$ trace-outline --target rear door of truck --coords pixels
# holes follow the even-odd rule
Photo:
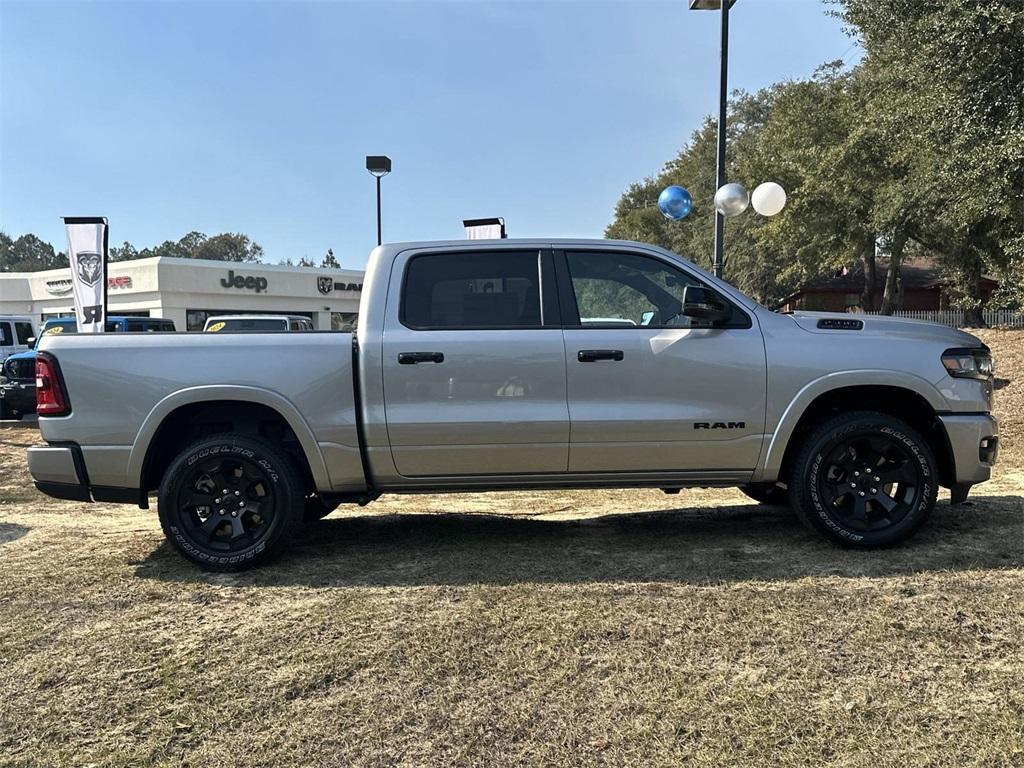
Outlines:
[[[546,249],[493,245],[400,253],[392,266],[383,339],[383,377],[387,433],[396,470],[406,477],[528,474],[566,472],[568,462],[569,422],[566,395],[566,368],[550,250]]]

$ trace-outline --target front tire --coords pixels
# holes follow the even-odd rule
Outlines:
[[[208,570],[225,571],[241,570],[267,562],[284,548],[302,519],[305,497],[303,484],[291,460],[273,445],[261,439],[229,433],[201,440],[189,446],[173,460],[163,478],[159,491],[158,516],[167,539],[186,558]]]
[[[929,445],[913,428],[898,418],[876,412],[854,412],[829,418],[809,435],[793,466],[789,488],[792,507],[803,523],[833,541],[846,546],[868,549],[896,544],[909,538],[924,524],[934,508],[938,488],[937,465]]]

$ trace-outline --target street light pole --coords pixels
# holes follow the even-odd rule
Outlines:
[[[717,160],[716,191],[726,183],[726,130],[727,108],[728,36],[729,7],[732,3],[727,0],[721,2],[720,80],[719,99],[719,114],[717,132]],[[724,270],[723,255],[724,216],[716,210],[715,219],[713,271],[716,277],[722,278]]]
[[[378,246],[382,244],[382,223],[381,200],[381,182],[382,176],[378,175],[376,177],[376,200],[377,222],[377,242]]]
[[[720,68],[719,113],[717,130],[716,191],[726,183],[726,131],[728,88],[727,82],[728,58],[729,11],[735,0],[690,0],[690,10],[720,10]],[[713,269],[715,276],[721,278],[723,274],[723,254],[724,216],[716,210],[715,217]]]
[[[370,174],[376,178],[376,202],[377,224],[377,245],[382,245],[381,182],[382,177],[391,172],[392,164],[390,157],[384,156],[366,156],[366,168]]]

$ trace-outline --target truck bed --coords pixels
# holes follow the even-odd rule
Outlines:
[[[137,489],[147,446],[162,421],[176,409],[199,401],[224,400],[261,403],[277,410],[291,426],[307,455],[318,490],[357,491],[365,487],[359,451],[353,378],[352,334],[343,332],[293,332],[238,335],[133,333],[44,337],[39,349],[57,358],[70,396],[71,413],[64,417],[41,420],[42,438],[79,445],[90,485]]]

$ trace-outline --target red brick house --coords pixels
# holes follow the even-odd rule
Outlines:
[[[831,277],[814,280],[801,287],[782,300],[779,307],[781,311],[803,310],[844,312],[859,309],[864,280],[862,266],[846,269]],[[905,262],[899,271],[903,298],[900,309],[908,311],[931,311],[949,308],[948,295],[940,272],[934,262],[924,257]],[[887,270],[884,263],[878,265],[874,307],[881,307]],[[998,287],[998,282],[984,275],[978,283],[983,304]]]

